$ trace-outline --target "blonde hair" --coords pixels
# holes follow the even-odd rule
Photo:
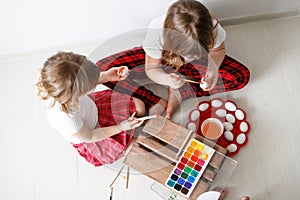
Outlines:
[[[95,88],[97,84],[99,76],[100,69],[93,63],[91,61],[87,60],[85,56],[77,54],[70,52],[59,52],[46,60],[40,72],[40,77],[38,83],[36,84],[38,89],[38,95],[41,99],[46,100],[52,97],[54,99],[50,106],[52,108],[56,101],[61,104],[61,109],[66,113],[70,113],[74,111],[79,108],[78,98],[83,95]]]
[[[164,22],[164,43],[162,56],[164,60],[171,65],[175,66],[178,70],[179,68],[178,64],[184,62],[183,56],[191,56],[200,57],[204,52],[208,53],[210,48],[213,46],[215,36],[213,31],[217,24],[213,26],[213,18],[206,7],[198,1],[194,0],[179,0],[171,5],[167,11],[167,15]],[[174,60],[180,61],[178,62],[173,62]]]

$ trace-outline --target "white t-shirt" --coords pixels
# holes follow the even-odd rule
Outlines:
[[[149,56],[156,59],[160,59],[162,56],[162,50],[164,41],[163,40],[163,28],[164,22],[166,15],[165,15],[157,17],[153,20],[152,21],[148,27],[147,33],[145,39],[143,43],[143,48],[148,56]],[[216,37],[214,43],[213,48],[216,48],[220,46],[222,42],[224,42],[226,37],[226,33],[225,31],[219,23],[214,19],[213,22],[214,27],[216,24],[218,24],[214,30]]]
[[[53,107],[49,108],[49,104],[53,101],[50,99],[45,102],[47,107],[46,112],[49,124],[60,133],[69,142],[77,144],[83,142],[73,136],[76,133],[81,129],[84,123],[89,129],[93,129],[97,126],[98,120],[98,113],[97,106],[91,98],[86,95],[79,97],[79,103],[80,107],[79,111],[73,114],[67,114],[61,110],[61,106],[57,101]]]

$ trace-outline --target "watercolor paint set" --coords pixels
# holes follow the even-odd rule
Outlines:
[[[136,142],[129,151],[124,161],[126,165],[150,178],[167,190],[168,194],[176,193],[178,197],[192,200],[196,200],[201,195],[209,191],[212,186],[215,186],[214,181],[222,168],[228,150],[208,140],[192,131],[161,116],[158,116],[152,119],[149,119],[137,138]],[[168,200],[168,195],[162,198]]]
[[[182,195],[183,196],[188,198],[190,196],[201,177],[212,157],[215,151],[214,149],[210,147],[195,139],[191,139],[188,143],[179,160],[176,164],[171,173],[167,179],[165,185],[169,188]]]

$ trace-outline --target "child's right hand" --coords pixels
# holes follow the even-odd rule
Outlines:
[[[169,79],[169,86],[173,89],[177,89],[181,87],[185,82],[184,81],[178,74],[174,73],[170,73],[169,75],[168,73]]]
[[[133,113],[133,115],[126,120],[122,121],[118,126],[121,131],[124,131],[136,128],[140,126],[144,121],[145,120],[139,120],[139,119],[134,117],[135,113]]]

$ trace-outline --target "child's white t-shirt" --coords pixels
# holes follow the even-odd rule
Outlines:
[[[145,39],[143,43],[143,48],[148,56],[149,56],[156,59],[160,59],[162,56],[162,50],[164,42],[163,39],[163,28],[164,22],[166,15],[163,15],[158,17],[153,20],[152,21],[148,27],[147,33]],[[226,37],[226,33],[225,31],[219,23],[216,22],[218,21],[214,19],[213,22],[214,27],[216,25],[214,32],[216,36],[214,43],[213,48],[216,48],[220,46],[222,42],[224,42]]]
[[[61,110],[61,106],[57,101],[54,106],[50,108],[48,107],[52,100],[52,99],[47,100],[46,103],[47,109],[46,107],[46,112],[49,124],[60,133],[67,141],[75,144],[82,143],[79,139],[72,136],[77,133],[83,127],[83,123],[90,129],[95,129],[97,125],[98,121],[98,113],[97,106],[91,98],[86,95],[79,97],[79,105],[80,107],[79,111],[72,114],[67,114]]]

